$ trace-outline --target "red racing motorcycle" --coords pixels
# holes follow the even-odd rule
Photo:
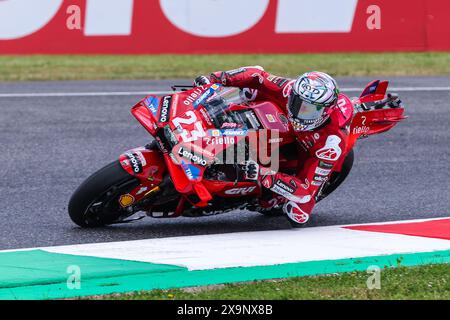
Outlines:
[[[79,186],[70,199],[68,207],[70,218],[80,227],[94,227],[134,221],[147,216],[158,218],[172,218],[181,216],[198,217],[216,214],[239,209],[245,209],[269,215],[281,215],[281,206],[275,206],[269,210],[259,207],[259,199],[263,192],[261,186],[242,169],[246,162],[253,158],[256,151],[258,161],[270,166],[275,165],[277,171],[293,174],[298,170],[298,144],[287,119],[280,107],[270,102],[244,103],[241,89],[226,87],[216,83],[193,88],[186,87],[169,95],[161,96],[149,95],[132,107],[131,113],[154,138],[148,145],[130,150],[124,153],[115,161],[93,174]],[[345,159],[338,170],[324,183],[315,199],[320,201],[332,192],[345,180],[353,165],[353,147],[357,139],[389,130],[405,117],[403,107],[395,94],[386,94],[388,82],[376,80],[368,85],[359,98],[355,98],[353,118],[349,130],[350,137]],[[138,212],[146,213],[138,216]]]

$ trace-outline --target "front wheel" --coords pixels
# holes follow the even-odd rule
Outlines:
[[[73,222],[82,227],[99,227],[117,222],[133,214],[120,206],[118,198],[122,195],[129,192],[139,185],[139,180],[126,172],[121,166],[119,161],[115,161],[93,174],[79,186],[72,196],[69,202],[68,209],[69,215]]]

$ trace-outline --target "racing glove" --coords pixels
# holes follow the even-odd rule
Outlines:
[[[244,176],[246,180],[257,180],[259,176],[259,167],[258,163],[252,160],[247,160],[249,161],[246,161],[242,169],[244,172]]]

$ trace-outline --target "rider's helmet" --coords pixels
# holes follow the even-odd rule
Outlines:
[[[288,106],[288,116],[295,131],[311,131],[322,125],[331,115],[332,107],[336,105],[339,93],[339,89],[335,80],[326,73],[313,71],[303,74],[297,79],[293,85],[291,93],[289,97]]]

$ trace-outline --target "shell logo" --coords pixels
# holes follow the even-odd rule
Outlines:
[[[128,194],[124,194],[126,195],[121,195],[119,199],[119,203],[122,207],[126,207],[129,206],[134,203],[135,199],[132,195]]]

